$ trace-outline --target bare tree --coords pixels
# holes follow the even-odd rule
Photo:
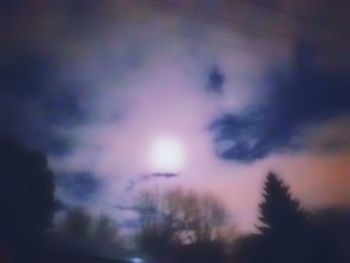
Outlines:
[[[65,216],[63,220],[59,223],[57,227],[58,233],[62,238],[76,241],[85,240],[89,239],[90,235],[90,229],[92,221],[91,215],[89,215],[83,208],[79,207],[78,208],[70,209]]]
[[[81,207],[77,207],[69,210],[63,220],[57,225],[57,234],[65,241],[77,246],[94,249],[100,251],[115,251],[120,249],[121,239],[120,241],[117,224],[107,215],[101,215],[98,217],[94,216]]]
[[[199,213],[195,219],[194,225],[195,226],[195,235],[198,241],[207,241],[219,238],[220,236],[220,231],[226,224],[228,215],[225,206],[218,199],[211,195],[204,195],[199,197],[198,204],[199,208],[197,209]]]
[[[220,200],[213,196],[208,194],[200,194],[193,191],[186,191],[179,188],[175,188],[162,193],[152,191],[143,192],[136,201],[137,210],[139,214],[140,228],[138,236],[140,240],[145,240],[158,238],[161,243],[190,243],[206,241],[210,241],[220,237],[221,229],[226,226],[228,215],[225,207]]]
[[[95,221],[92,233],[92,235],[96,241],[96,242],[102,246],[111,247],[119,247],[121,241],[118,227],[115,221],[105,214],[103,214]]]
[[[175,213],[176,207],[176,203],[172,201],[172,198],[162,198],[165,197],[157,192],[142,192],[136,202],[136,206],[139,216],[139,230],[136,235],[136,242],[139,248],[150,256],[152,257],[161,258],[165,257],[170,254],[174,245],[177,241],[175,237],[178,226],[177,213]]]

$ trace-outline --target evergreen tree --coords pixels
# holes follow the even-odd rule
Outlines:
[[[263,195],[263,200],[259,207],[260,207],[260,215],[259,219],[262,224],[258,228],[262,234],[269,234],[282,235],[288,232],[292,233],[293,231],[302,229],[306,226],[308,219],[307,213],[302,209],[298,200],[291,197],[288,186],[286,186],[277,176],[270,172],[265,183]]]

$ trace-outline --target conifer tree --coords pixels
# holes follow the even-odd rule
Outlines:
[[[275,174],[269,173],[265,182],[263,196],[263,200],[259,207],[260,207],[260,215],[259,219],[261,224],[258,228],[262,234],[286,234],[286,232],[291,232],[302,229],[306,226],[308,219],[307,213],[302,209],[298,200],[292,197],[289,191],[289,187],[284,184],[282,180],[278,178]]]

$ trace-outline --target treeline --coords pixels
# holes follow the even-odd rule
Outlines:
[[[225,251],[228,240],[232,241],[234,236],[233,229],[230,225],[229,216],[222,202],[210,194],[201,194],[179,188],[175,188],[164,192],[150,191],[142,192],[135,200],[134,209],[138,215],[138,226],[130,236],[134,255],[140,256],[150,262],[157,261],[170,261],[191,262],[195,261],[208,262],[224,262]],[[78,244],[86,249],[94,249],[97,253],[101,253],[119,256],[126,253],[125,240],[119,235],[118,226],[106,215],[98,217],[91,214],[81,208],[73,208],[68,211],[63,219],[59,221],[55,229],[56,236],[67,243]]]
[[[330,262],[341,263],[350,262],[350,208],[327,208],[308,212],[291,194],[287,185],[277,176],[271,173],[266,178],[259,207],[259,222],[254,233],[241,236],[237,235],[232,220],[223,202],[212,195],[176,188],[161,192],[151,191],[142,192],[135,201],[133,208],[138,216],[138,226],[127,241],[120,233],[119,225],[107,215],[93,215],[82,208],[71,208],[65,211],[65,216],[54,225],[52,224],[55,208],[53,174],[49,169],[46,158],[42,153],[28,149],[21,144],[11,140],[0,139],[0,262],[18,263],[23,262],[102,262],[93,257],[86,257],[85,254],[114,258],[122,256],[138,256],[149,262],[247,263]]]
[[[161,193],[155,191],[143,192],[135,202],[135,208],[139,216],[138,228],[133,238],[137,253],[150,262],[167,262],[250,263],[327,262],[350,262],[350,209],[344,208],[327,208],[314,211],[308,211],[303,208],[298,200],[292,197],[288,187],[278,176],[271,173],[266,177],[260,205],[259,222],[254,233],[240,236],[236,232],[224,204],[214,196],[184,190],[180,188],[171,189]],[[116,251],[122,246],[120,242]]]

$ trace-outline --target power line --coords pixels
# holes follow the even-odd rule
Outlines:
[[[316,21],[311,20],[308,18],[304,16],[290,12],[286,10],[270,5],[259,1],[251,0],[241,0],[244,2],[258,6],[263,8],[266,9],[286,15],[296,19],[299,19],[306,22],[319,26],[319,25],[314,22]]]
[[[148,24],[145,24],[144,21],[140,21],[133,19],[129,17],[113,14],[107,11],[100,8],[95,8],[89,5],[89,9],[94,11],[96,14],[104,17],[108,17],[114,19],[125,22],[135,24],[142,27],[150,28],[163,31],[164,32],[192,39],[203,42],[208,42],[216,44],[227,48],[240,50],[244,50],[246,51],[262,53],[268,55],[276,55],[276,53],[274,52],[268,52],[266,51],[253,49],[245,46],[237,45],[220,41],[194,36],[193,34],[166,29],[163,27],[156,26],[152,26]]]
[[[267,9],[273,12],[283,14],[285,15],[301,21],[305,24],[315,27],[320,30],[325,31],[325,26],[334,26],[334,24],[328,22],[327,25],[323,19],[322,23],[321,23],[315,20],[308,17],[291,12],[288,11],[284,9],[280,8],[264,3],[260,1],[252,0],[240,0],[242,1],[262,8]],[[348,31],[349,33],[348,27],[341,26],[338,30],[342,39],[349,40],[348,35]],[[331,30],[327,29],[326,32]]]
[[[297,40],[296,36],[293,36],[279,32],[274,31],[261,27],[250,24],[247,24],[237,20],[231,19],[226,18],[201,12],[197,10],[192,9],[179,6],[173,3],[166,2],[163,0],[148,0],[149,3],[153,4],[153,7],[157,8],[158,10],[161,9],[160,5],[177,10],[181,12],[185,12],[198,17],[199,16],[203,18],[209,19],[210,22],[216,21],[231,26],[238,26],[246,29],[253,33],[261,35],[261,34],[283,38],[289,40]],[[159,5],[158,7],[155,5]]]
[[[216,21],[223,22],[231,26],[232,24],[238,26],[245,28],[251,31],[251,33],[268,35],[283,38],[287,40],[296,41],[299,39],[296,36],[274,31],[261,27],[250,24],[247,24],[240,21],[226,18],[198,11],[193,9],[182,7],[174,3],[171,3],[164,0],[149,0],[149,2],[158,3],[162,4],[171,8],[190,13],[193,15],[202,16],[212,21],[209,22]],[[315,27],[324,31],[324,22],[321,24],[304,16],[292,13],[285,10],[254,0],[241,0],[241,1],[259,6],[266,9],[270,9],[272,11],[284,14],[293,17],[297,20],[301,21],[305,24]],[[342,28],[341,33],[343,33],[342,36],[346,39],[348,39],[347,32],[348,32],[347,28]]]

